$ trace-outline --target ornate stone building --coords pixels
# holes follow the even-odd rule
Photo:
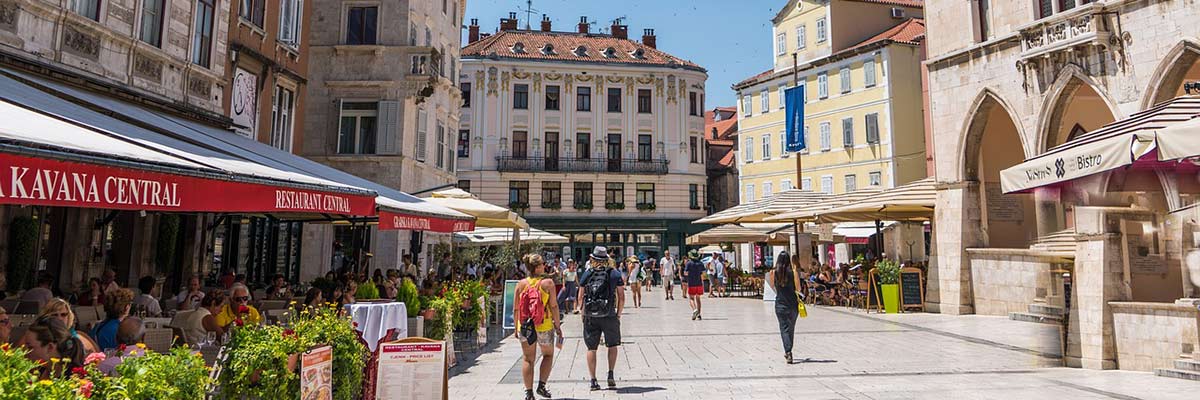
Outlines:
[[[640,42],[629,39],[627,26],[615,21],[607,34],[591,33],[588,21],[583,17],[574,32],[552,31],[550,20],[544,16],[539,30],[519,30],[515,13],[501,20],[498,34],[483,37],[473,19],[469,32],[470,44],[463,49],[463,91],[466,97],[458,133],[459,186],[486,201],[519,210],[533,226],[572,238],[563,252],[580,260],[595,246],[607,246],[622,255],[661,255],[663,250],[681,251],[686,235],[697,230],[689,222],[705,215],[704,85],[708,74],[700,66],[657,49],[655,31],[646,28]]]
[[[1183,94],[1184,81],[1200,79],[1199,9],[1190,1],[1119,0],[1088,2],[971,0],[967,2],[931,0],[926,3],[929,34],[927,38],[935,169],[939,188],[935,222],[937,301],[943,313],[976,313],[1069,322],[1066,362],[1070,366],[1148,370],[1167,366],[1181,354],[1196,350],[1196,308],[1173,304],[1180,297],[1196,297],[1196,286],[1187,280],[1181,257],[1190,245],[1188,223],[1167,212],[1195,202],[1194,175],[1176,176],[1133,168],[1109,171],[1075,185],[1040,188],[1028,193],[1003,193],[999,172],[1118,120],[1130,129],[1165,114],[1184,121],[1197,113],[1193,108],[1157,105]],[[1166,341],[1150,338],[1146,333],[1168,337]]]

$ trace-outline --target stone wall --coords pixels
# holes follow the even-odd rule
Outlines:
[[[1007,316],[1010,312],[1027,312],[1029,304],[1034,303],[1036,298],[1045,298],[1051,291],[1050,269],[1052,265],[1047,258],[1023,249],[968,249],[967,253],[971,271],[971,286],[974,297],[975,313],[981,315]]]
[[[1152,371],[1156,368],[1173,368],[1173,362],[1183,354],[1192,353],[1200,348],[1200,312],[1194,306],[1163,303],[1126,302],[1109,302],[1113,315],[1113,328],[1115,336],[1118,368],[1123,370]]]

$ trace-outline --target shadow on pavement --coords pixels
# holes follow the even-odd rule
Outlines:
[[[641,394],[653,392],[667,390],[662,387],[620,387],[614,391],[620,394]]]
[[[837,363],[837,360],[825,360],[817,359],[805,358],[803,359],[794,360],[792,364],[818,363]]]

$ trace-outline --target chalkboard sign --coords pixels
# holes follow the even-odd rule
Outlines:
[[[922,270],[910,267],[901,269],[900,274],[901,307],[905,309],[912,308],[917,308],[924,311]]]
[[[876,269],[871,269],[868,274],[867,281],[867,297],[865,307],[868,313],[873,306],[877,312],[883,312],[882,294],[880,282],[878,282]]]

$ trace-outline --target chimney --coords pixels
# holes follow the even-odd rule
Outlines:
[[[544,32],[551,32],[551,21],[546,14],[543,14],[541,22],[541,31]]]
[[[480,34],[480,39],[482,40],[487,38],[491,36],[493,34],[489,33],[486,33],[486,32]]]
[[[517,16],[515,12],[510,12],[508,18],[502,18],[500,21],[500,27],[499,27],[501,31],[509,31],[518,29],[518,23]]]
[[[469,37],[468,44],[476,42],[480,39],[480,34],[478,22],[478,18],[472,18],[468,27],[469,33]]]
[[[613,23],[611,26],[611,36],[617,39],[628,39],[628,26],[626,25],[620,24],[620,19],[618,19],[613,21]]]
[[[642,40],[643,45],[652,48],[656,48],[656,37],[654,29],[644,29]]]
[[[580,22],[578,25],[578,33],[587,34],[590,30],[590,26],[588,22],[588,18],[585,16],[580,16]]]

